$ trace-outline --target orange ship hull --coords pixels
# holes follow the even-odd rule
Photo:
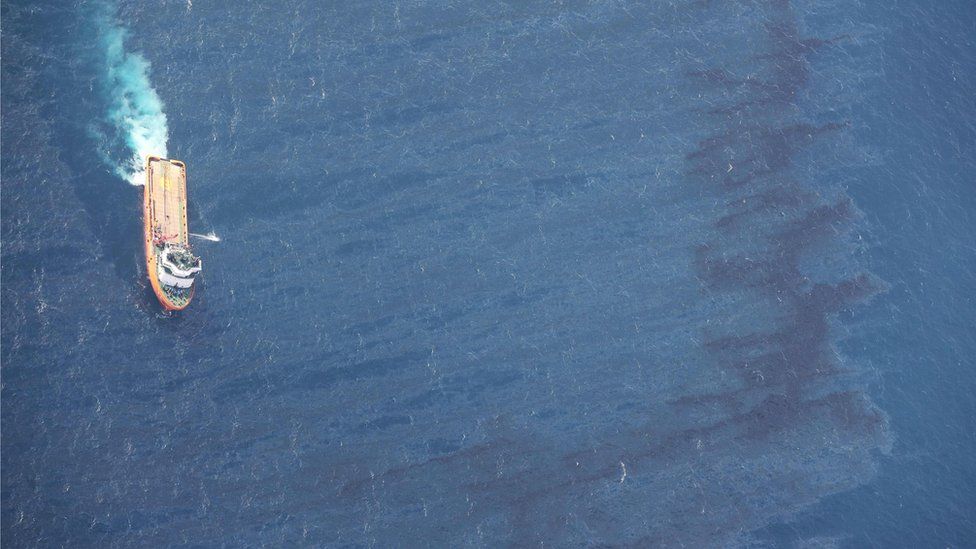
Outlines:
[[[188,239],[186,197],[186,179],[185,164],[181,161],[149,156],[146,163],[146,181],[144,189],[144,239],[147,271],[152,288],[161,305],[168,311],[177,311],[185,309],[192,299],[196,287],[191,286],[188,296],[180,298],[167,291],[159,278],[158,252],[157,243],[161,234],[170,242],[188,246]]]

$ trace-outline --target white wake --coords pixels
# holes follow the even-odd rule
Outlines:
[[[163,104],[150,81],[150,63],[139,53],[126,51],[125,44],[128,31],[109,14],[103,14],[100,26],[100,39],[104,54],[105,64],[103,77],[110,101],[107,118],[117,136],[127,146],[127,156],[119,160],[107,159],[117,174],[134,185],[144,185],[144,164],[148,155],[167,157],[168,128]]]

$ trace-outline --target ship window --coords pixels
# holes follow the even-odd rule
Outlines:
[[[184,275],[180,274],[180,275],[175,274],[171,268],[164,264],[160,264],[161,268],[168,274],[177,278],[184,279],[184,280],[189,279],[193,279],[200,271],[189,273],[189,275]]]

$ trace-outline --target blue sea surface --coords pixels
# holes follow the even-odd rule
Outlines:
[[[326,546],[961,547],[976,546],[976,93],[976,5],[967,0],[869,2],[830,0],[471,2],[281,2],[247,5],[228,1],[72,2],[2,2],[0,173],[0,361],[2,539],[10,547]],[[164,315],[147,282],[142,247],[140,163],[145,154],[164,154],[187,162],[191,231],[220,238],[193,241],[205,272],[188,310]]]

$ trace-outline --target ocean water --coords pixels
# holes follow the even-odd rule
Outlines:
[[[2,88],[0,301],[2,537],[12,546],[307,546],[966,547],[976,544],[976,306],[976,187],[976,7],[968,1],[696,0],[661,2],[281,2],[262,5],[186,2],[3,2],[2,7]],[[151,152],[187,162],[191,231],[220,238],[193,242],[205,272],[192,306],[181,314],[163,315],[146,281],[141,248],[140,159]]]

